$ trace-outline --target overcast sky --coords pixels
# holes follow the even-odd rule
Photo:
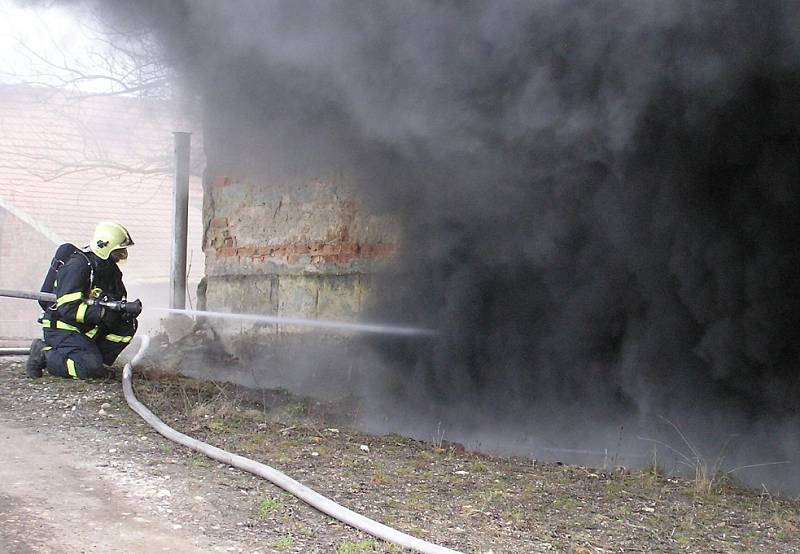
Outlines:
[[[57,66],[91,67],[92,63],[88,53],[97,49],[96,40],[89,25],[81,22],[91,20],[76,6],[66,8],[59,6],[31,8],[18,7],[13,0],[0,0],[0,83],[41,82],[53,85],[67,74]]]

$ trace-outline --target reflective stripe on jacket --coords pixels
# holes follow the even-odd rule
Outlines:
[[[99,293],[115,300],[123,299],[127,293],[122,280],[122,274],[114,260],[102,260],[90,251],[76,251],[58,270],[54,288],[56,299],[55,305],[46,311],[43,321],[49,321],[48,326],[53,329],[67,330],[82,333],[92,338],[98,333],[97,327],[102,323],[103,310],[101,306],[87,303],[90,297],[94,297]],[[107,330],[113,332],[115,328]]]

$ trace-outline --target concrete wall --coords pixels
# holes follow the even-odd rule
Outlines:
[[[312,318],[353,320],[358,317],[369,298],[371,272],[394,253],[397,222],[371,214],[360,204],[351,187],[332,181],[257,183],[222,175],[210,174],[206,179],[204,204],[206,272],[206,305],[209,310]],[[262,340],[300,330],[286,326],[227,323],[217,320],[210,323],[236,351],[236,343],[257,337]]]
[[[27,224],[0,207],[0,288],[34,291],[38,290],[44,278],[48,265],[57,246],[41,234],[35,231]],[[0,337],[9,338],[23,338],[29,340],[41,335],[41,328],[36,321],[42,311],[36,301],[0,297]]]

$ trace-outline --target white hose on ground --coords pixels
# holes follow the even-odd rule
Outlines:
[[[368,518],[338,504],[273,468],[255,461],[223,450],[176,431],[164,423],[136,398],[132,386],[132,369],[142,357],[150,342],[150,337],[144,336],[140,347],[133,359],[123,368],[123,390],[128,405],[159,433],[168,439],[205,455],[220,462],[262,477],[297,497],[316,509],[350,526],[388,542],[426,554],[460,554],[460,552],[428,542],[404,533]]]

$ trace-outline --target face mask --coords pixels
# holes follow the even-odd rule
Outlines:
[[[127,249],[118,249],[111,252],[110,257],[115,263],[120,264],[124,263],[127,258],[128,258],[128,254]]]

